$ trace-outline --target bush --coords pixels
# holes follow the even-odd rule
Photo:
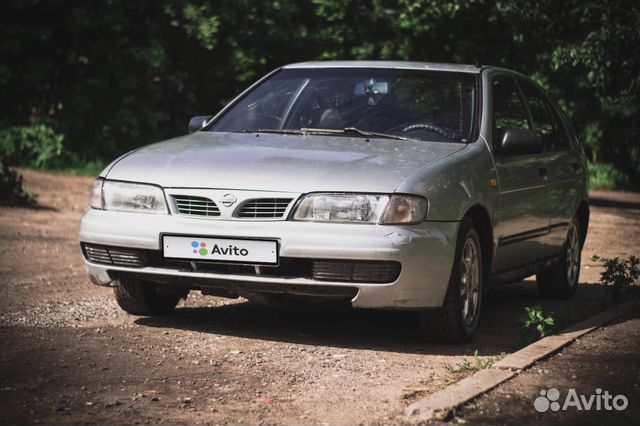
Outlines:
[[[68,155],[63,146],[64,136],[57,133],[50,127],[43,124],[29,126],[21,126],[11,127],[0,131],[0,156],[7,165],[17,165],[26,167],[45,168],[60,167],[67,159]]]
[[[601,274],[600,282],[605,285],[608,291],[607,294],[614,303],[618,303],[629,298],[632,287],[636,286],[640,277],[640,259],[634,256],[630,256],[626,259],[621,259],[617,257],[610,259],[597,256],[593,256],[591,260],[603,262],[603,267],[606,269]]]
[[[629,186],[629,181],[627,176],[611,164],[593,163],[589,163],[589,186],[591,190],[604,189],[621,189]]]
[[[3,205],[26,204],[31,204],[35,203],[36,195],[24,189],[22,176],[13,170],[9,168],[8,164],[0,157],[0,204]]]
[[[46,168],[59,167],[69,160],[70,156],[64,149],[64,136],[57,133],[50,127],[43,124],[28,126],[15,126],[0,131],[0,191],[1,203],[10,205],[17,204],[31,204],[35,202],[36,195],[24,189],[22,176],[10,167],[15,166],[20,166],[38,168]]]

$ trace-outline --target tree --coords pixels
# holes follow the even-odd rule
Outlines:
[[[504,1],[490,0],[303,1],[289,0],[237,0],[138,2],[115,0],[92,2],[49,0],[5,1],[0,19],[0,91],[0,129],[43,122],[65,136],[66,148],[85,158],[111,158],[137,146],[184,133],[188,116],[213,113],[262,74],[286,63],[319,59],[391,59],[490,64],[504,66],[531,75],[551,92],[570,115],[593,160],[613,163],[635,183],[640,179],[639,113],[640,59],[640,6],[633,0]]]

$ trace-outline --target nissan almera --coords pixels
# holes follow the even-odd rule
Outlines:
[[[260,79],[213,117],[194,117],[189,124],[189,134],[132,151],[113,161],[95,181],[88,211],[81,221],[80,242],[89,275],[95,284],[113,287],[119,307],[134,315],[168,314],[191,291],[270,304],[284,304],[294,300],[348,300],[354,308],[409,310],[418,312],[423,335],[429,340],[458,343],[470,340],[476,330],[486,289],[493,285],[517,281],[534,274],[542,297],[569,299],[577,289],[581,253],[589,221],[584,151],[561,110],[532,80],[513,71],[492,67],[403,62],[319,62],[287,65]]]

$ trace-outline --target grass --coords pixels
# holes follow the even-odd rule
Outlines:
[[[448,365],[450,364],[445,364],[445,368],[449,373],[456,374],[466,373],[478,371],[486,369],[492,366],[494,362],[503,357],[505,354],[501,354],[499,357],[485,358],[484,359],[480,357],[478,351],[476,350],[473,355],[473,359],[469,360],[470,359],[465,358],[454,366]]]
[[[76,176],[90,176],[94,177],[99,175],[102,170],[107,166],[106,162],[98,160],[93,160],[88,162],[82,163],[79,162],[68,166],[58,167],[53,168],[49,167],[42,168],[26,167],[25,168],[37,171],[55,174],[60,174]]]

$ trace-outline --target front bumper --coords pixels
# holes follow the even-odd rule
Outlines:
[[[426,222],[412,226],[315,223],[288,221],[231,221],[187,218],[174,215],[159,215],[89,210],[81,220],[80,239],[81,243],[161,251],[160,235],[164,233],[173,234],[198,235],[204,237],[263,238],[279,240],[280,257],[290,258],[371,261],[395,261],[401,263],[402,269],[397,279],[390,283],[336,282],[306,278],[251,276],[226,273],[179,270],[166,267],[128,267],[85,262],[92,281],[100,285],[108,285],[118,273],[144,274],[151,280],[164,276],[179,277],[186,281],[191,278],[200,282],[209,280],[213,282],[252,283],[252,288],[261,283],[271,286],[278,285],[315,286],[319,287],[336,286],[356,288],[358,292],[351,302],[357,308],[417,309],[441,307],[446,293],[454,258],[458,222]]]

